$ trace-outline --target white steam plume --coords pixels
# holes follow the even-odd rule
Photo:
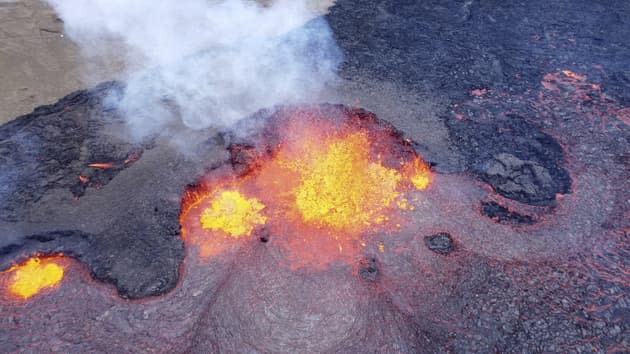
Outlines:
[[[168,0],[48,0],[64,21],[67,34],[86,51],[94,50],[94,42],[104,38],[118,38],[124,42],[128,51],[119,55],[126,56],[127,66],[136,69],[130,71],[125,95],[119,103],[137,136],[159,132],[178,118],[191,128],[228,127],[241,118],[259,109],[277,104],[306,101],[322,89],[329,80],[334,79],[339,53],[328,25],[321,17],[303,26],[306,21],[316,16],[306,5],[306,0],[280,0],[265,8],[254,1]],[[177,109],[167,109],[164,101],[174,102]]]

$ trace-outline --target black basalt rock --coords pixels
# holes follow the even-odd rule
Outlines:
[[[550,136],[517,115],[483,122],[450,118],[446,121],[451,139],[465,158],[468,172],[491,185],[496,192],[507,198],[531,205],[553,205],[557,194],[568,194],[571,190],[571,179],[568,172],[564,167],[565,160],[561,146]]]
[[[362,259],[359,263],[359,274],[360,278],[367,282],[376,282],[379,277],[379,269],[377,260],[373,257],[369,257]]]
[[[191,163],[186,163],[170,150],[162,149],[163,153],[150,158],[156,160],[138,169],[135,161],[146,160],[146,153],[155,148],[152,139],[137,143],[126,139],[126,122],[122,115],[112,104],[124,92],[124,84],[117,82],[107,82],[88,90],[77,91],[51,105],[39,107],[32,112],[0,126],[0,229],[6,230],[0,241],[0,271],[19,260],[37,254],[63,253],[86,264],[93,277],[115,285],[121,297],[132,298],[160,295],[175,287],[179,278],[178,269],[184,255],[178,219],[180,205],[177,199],[196,167]],[[161,168],[169,163],[177,167],[172,170]],[[117,187],[110,188],[109,184],[115,180]]]
[[[519,224],[526,225],[530,225],[536,222],[534,218],[528,215],[521,214],[517,212],[512,211],[505,207],[495,202],[481,202],[481,212],[483,215],[500,223]]]
[[[452,238],[450,234],[445,232],[442,232],[437,234],[424,237],[424,241],[426,246],[432,251],[438,254],[443,255],[447,255],[454,251],[454,247]]]

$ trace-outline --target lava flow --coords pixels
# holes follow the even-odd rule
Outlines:
[[[62,256],[34,256],[22,263],[13,266],[2,273],[2,282],[3,287],[8,294],[19,299],[26,300],[38,294],[44,290],[57,287],[64,277],[65,265]]]
[[[416,154],[409,141],[404,140],[396,130],[367,112],[360,110],[350,110],[336,106],[323,106],[300,109],[295,108],[282,110],[270,117],[265,130],[253,143],[234,144],[230,147],[232,168],[220,168],[211,172],[201,184],[188,190],[184,199],[181,218],[183,239],[197,247],[202,258],[217,255],[234,245],[241,239],[257,236],[265,242],[269,240],[285,254],[285,259],[290,266],[324,266],[338,260],[352,260],[366,244],[368,234],[395,232],[404,222],[404,215],[399,211],[414,208],[407,191],[427,189],[431,178],[429,168]]]

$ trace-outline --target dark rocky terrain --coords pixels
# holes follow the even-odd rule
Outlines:
[[[145,151],[150,155],[155,146],[155,141],[133,144],[124,140],[124,122],[115,109],[105,103],[109,98],[120,94],[123,87],[117,83],[105,83],[91,90],[73,93],[53,105],[40,107],[32,113],[5,124],[0,129],[2,171],[2,229],[7,236],[0,244],[3,268],[9,266],[14,259],[38,252],[47,253],[63,252],[85,262],[96,279],[116,284],[122,296],[134,298],[158,294],[174,287],[178,278],[178,268],[184,256],[178,221],[180,197],[186,182],[161,167],[186,165],[185,159],[161,154],[157,158],[163,166],[157,165],[125,177],[125,170],[133,166]],[[125,180],[123,187],[112,187],[109,182]],[[188,162],[188,171],[194,176],[193,162]],[[104,167],[89,167],[95,163],[112,164]],[[144,184],[145,192],[141,193],[135,184]],[[159,193],[150,192],[156,186],[161,186]]]

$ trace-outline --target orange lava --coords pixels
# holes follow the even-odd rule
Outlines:
[[[562,70],[562,72],[566,77],[582,82],[587,80],[587,78],[585,75],[581,75],[574,72],[570,70],[566,69],[564,70]]]
[[[93,163],[88,165],[88,167],[94,168],[97,169],[109,169],[113,167],[115,165],[111,162],[106,162],[108,163]]]
[[[22,300],[26,300],[34,296],[47,289],[55,288],[59,285],[63,278],[66,265],[62,256],[35,256],[30,258],[22,263],[15,265],[0,274],[2,277],[0,280],[6,292],[11,296]]]
[[[235,238],[245,236],[249,236],[257,225],[264,225],[267,219],[259,213],[265,207],[259,201],[254,198],[249,199],[243,196],[237,191],[222,191],[212,199],[209,206],[205,208],[200,218],[202,229],[220,230]]]
[[[300,219],[296,221],[320,228],[329,228],[336,231],[344,231],[356,235],[368,226],[381,223],[386,217],[385,212],[400,195],[398,187],[402,177],[397,170],[384,167],[377,162],[371,161],[370,156],[368,136],[365,132],[353,132],[344,136],[316,137],[307,137],[302,144],[291,149],[283,149],[262,174],[263,181],[274,183],[282,178],[288,192],[287,202],[294,204]]]
[[[136,161],[140,159],[140,153],[136,152],[133,152],[128,155],[128,157],[124,160],[124,164],[126,165]]]
[[[202,257],[217,255],[244,239],[252,239],[264,232],[271,236],[271,244],[280,248],[289,266],[323,266],[339,260],[352,259],[365,245],[364,236],[370,233],[396,231],[404,221],[400,210],[413,210],[406,193],[413,190],[424,190],[431,184],[430,170],[403,139],[373,122],[357,121],[357,117],[348,117],[344,122],[337,122],[309,111],[294,111],[278,131],[279,142],[270,156],[257,156],[254,151],[246,154],[253,159],[248,165],[255,166],[246,175],[236,176],[230,171],[214,172],[203,186],[188,192],[184,199],[181,218],[183,238],[189,243],[195,245]],[[401,149],[406,153],[397,153],[397,148]]]
[[[566,69],[555,73],[548,73],[544,75],[541,85],[549,92],[540,92],[538,97],[541,102],[547,100],[569,102],[575,104],[576,112],[585,118],[585,122],[591,125],[599,126],[602,130],[606,127],[620,129],[622,125],[630,125],[630,109],[624,106],[618,104],[611,100],[603,91],[600,83],[591,82],[587,76]]]

